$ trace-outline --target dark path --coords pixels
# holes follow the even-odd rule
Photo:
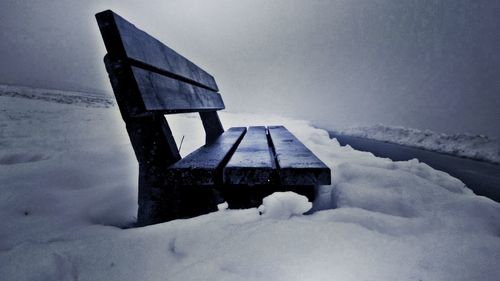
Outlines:
[[[379,157],[385,157],[397,161],[404,161],[416,158],[434,168],[446,172],[455,177],[461,180],[478,195],[486,196],[500,203],[500,165],[493,164],[449,155],[385,142],[356,137],[337,135],[330,132],[330,137],[338,140],[341,145],[349,145],[357,150],[366,151],[370,152]]]

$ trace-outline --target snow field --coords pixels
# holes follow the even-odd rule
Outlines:
[[[137,164],[117,108],[113,107],[71,105],[28,98],[0,96],[0,261],[1,280],[498,280],[500,270],[500,205],[484,197],[474,195],[461,181],[417,161],[395,162],[341,146],[324,131],[310,126],[307,122],[274,116],[256,116],[248,114],[222,113],[221,118],[225,128],[233,126],[283,124],[301,140],[332,169],[332,185],[317,187],[318,198],[312,205],[298,195],[291,193],[276,193],[266,199],[261,207],[243,210],[229,210],[222,203],[217,212],[190,219],[174,221],[141,228],[126,228],[134,222],[136,210]],[[203,141],[204,135],[197,115],[173,115],[167,117],[176,136],[177,144],[184,135],[182,154],[186,154]]]

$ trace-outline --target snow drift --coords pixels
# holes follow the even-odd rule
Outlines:
[[[497,280],[500,272],[500,205],[489,199],[475,195],[460,181],[417,161],[395,162],[341,146],[324,131],[313,127],[304,121],[276,117],[224,113],[220,115],[225,126],[243,125],[284,124],[332,169],[333,185],[317,187],[318,198],[311,206],[301,196],[291,193],[270,195],[259,209],[229,210],[221,203],[217,212],[190,219],[173,221],[141,228],[128,228],[135,220],[137,193],[137,164],[117,108],[105,108],[99,100],[84,104],[67,104],[41,98],[0,95],[0,206],[0,277],[5,280]],[[203,133],[192,129],[202,123],[193,115],[175,115],[167,118],[178,138],[185,137],[182,151],[184,155],[203,141]]]
[[[428,130],[423,131],[415,129],[401,127],[380,125],[374,126],[357,127],[342,129],[336,129],[331,132],[340,135],[345,135],[365,138],[394,143],[402,145],[416,147],[432,151],[450,154],[452,155],[485,161],[500,164],[500,138],[492,138],[482,135],[458,134],[449,135],[436,133],[432,131]]]

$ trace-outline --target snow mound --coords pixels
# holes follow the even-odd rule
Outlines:
[[[229,206],[227,202],[224,202],[219,204],[218,203],[217,207],[219,211],[223,211],[228,209]]]
[[[276,193],[267,198],[260,209],[229,210],[226,203],[219,206],[220,211],[190,219],[178,220],[141,228],[126,228],[134,222],[137,209],[137,163],[117,107],[93,106],[89,107],[41,99],[0,96],[0,157],[6,165],[0,165],[0,273],[2,280],[236,280],[497,280],[500,272],[500,204],[487,198],[474,195],[461,181],[415,160],[395,162],[341,146],[324,131],[310,126],[308,122],[275,116],[228,113],[220,113],[225,128],[233,126],[283,124],[332,169],[332,185],[316,187],[317,196],[307,216],[301,216],[311,205],[305,198],[289,193]],[[201,123],[197,115],[167,116],[178,143],[184,137],[182,153],[186,154],[205,140]]]
[[[415,129],[394,126],[376,125],[374,126],[349,128],[333,130],[335,134],[352,136],[365,138],[394,143],[402,145],[416,147],[432,151],[440,152],[462,157],[486,161],[494,163],[500,163],[500,138],[492,138],[482,135],[457,134],[451,135],[435,133],[429,130],[422,131]]]
[[[282,219],[287,219],[293,216],[301,215],[309,211],[312,207],[312,203],[308,201],[307,197],[298,194],[293,192],[276,192],[268,196],[263,199],[263,203],[258,209],[261,214],[263,218]]]

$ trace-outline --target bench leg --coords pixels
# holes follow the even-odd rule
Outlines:
[[[181,204],[179,204],[179,218],[189,218],[205,214],[212,212],[217,211],[217,204],[222,202],[220,198],[213,188],[209,186],[180,186],[179,188],[180,200]]]
[[[227,202],[230,209],[242,209],[258,207],[262,204],[263,198],[271,194],[276,191],[276,187],[259,185],[254,186],[240,185],[225,185],[221,190],[222,195],[226,202]]]
[[[139,204],[137,225],[142,226],[165,222],[172,220],[179,219],[190,218],[216,211],[218,202],[217,197],[211,188],[191,186],[164,186],[161,188],[154,188],[153,194],[157,193],[157,196],[143,196],[139,198]]]
[[[179,212],[180,197],[178,189],[176,186],[166,184],[162,176],[162,172],[158,171],[153,167],[140,167],[139,172],[139,188],[137,226],[143,226],[173,220],[179,218]]]
[[[258,185],[254,186],[240,185],[226,185],[221,189],[223,198],[227,201],[230,209],[242,209],[259,207],[262,203],[264,198],[275,192],[280,192],[291,191],[307,197],[310,202],[314,201],[316,193],[315,186],[291,186],[269,185]]]
[[[153,167],[142,167],[139,173],[139,191],[137,225],[142,226],[154,224],[182,218],[189,218],[212,212],[217,210],[217,204],[220,203],[220,197],[211,186],[180,186],[167,182],[162,176],[164,173],[157,172]]]

